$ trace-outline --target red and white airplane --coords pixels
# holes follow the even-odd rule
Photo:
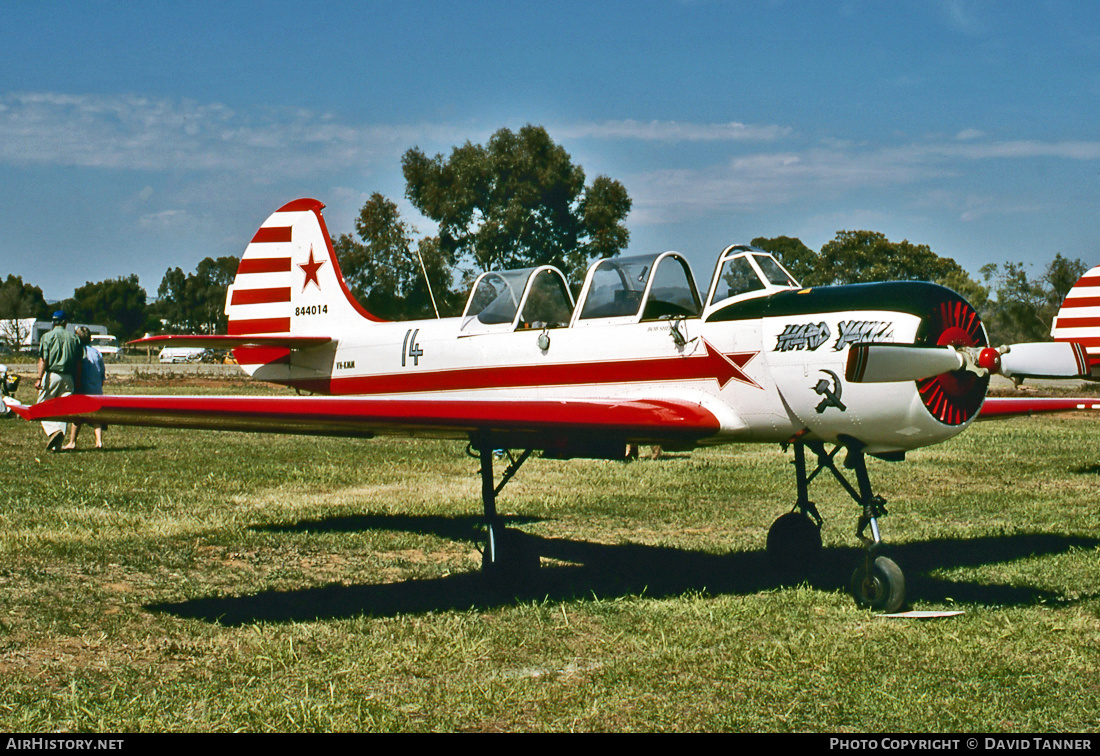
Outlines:
[[[228,335],[150,337],[139,342],[229,348],[251,376],[313,394],[275,397],[70,396],[15,410],[27,419],[88,420],[106,423],[357,437],[411,435],[466,440],[479,457],[487,535],[482,568],[492,575],[522,574],[540,563],[520,532],[504,529],[495,507],[500,491],[534,450],[550,457],[623,458],[627,444],[657,445],[674,451],[727,443],[760,442],[794,446],[798,501],[769,531],[768,552],[779,564],[807,562],[821,548],[820,517],[807,492],[820,471],[829,469],[860,507],[858,534],[868,548],[852,579],[855,597],[864,605],[891,612],[904,603],[904,577],[895,563],[880,553],[879,520],[886,502],[872,491],[864,457],[898,460],[911,450],[945,441],[964,430],[978,415],[1030,411],[1037,406],[1001,407],[985,400],[991,375],[1073,377],[1090,373],[1084,351],[1074,343],[1028,344],[992,350],[976,312],[958,294],[931,283],[905,282],[802,288],[770,254],[747,246],[723,249],[707,290],[699,291],[687,261],[676,252],[601,260],[590,267],[576,303],[562,273],[552,266],[484,273],[476,280],[461,318],[386,323],[362,309],[347,290],[317,200],[301,199],[282,207],[265,221],[248,245],[227,295]],[[511,460],[498,483],[493,471],[494,450],[524,450]],[[856,480],[850,483],[834,459],[842,448]],[[816,469],[807,469],[806,449],[816,457]]]

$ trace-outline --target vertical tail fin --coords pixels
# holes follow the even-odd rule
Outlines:
[[[257,335],[336,336],[347,327],[380,320],[363,309],[352,296],[341,273],[321,211],[325,205],[314,199],[299,199],[283,206],[265,220],[244,252],[234,282],[227,290],[226,309],[229,335]]]
[[[1056,341],[1071,341],[1084,346],[1092,378],[1100,377],[1100,265],[1086,272],[1070,290],[1053,322],[1051,334]]]

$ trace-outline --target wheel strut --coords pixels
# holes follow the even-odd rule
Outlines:
[[[867,470],[863,444],[855,439],[844,438],[831,452],[827,451],[823,442],[793,439],[798,497],[792,512],[776,521],[769,533],[769,556],[772,551],[773,536],[787,520],[786,529],[795,530],[791,517],[805,523],[797,527],[804,532],[808,526],[820,529],[822,520],[808,494],[809,485],[822,470],[828,470],[842,487],[861,508],[861,514],[857,523],[856,536],[865,546],[864,556],[852,579],[853,594],[859,604],[889,613],[898,610],[904,602],[904,575],[893,561],[879,554],[883,545],[878,519],[887,515],[885,499],[873,492]],[[837,466],[836,457],[842,448],[847,450],[844,467],[854,472],[856,480],[854,487]],[[807,474],[805,451],[807,446],[817,457],[817,465],[811,473]],[[820,537],[818,533],[816,549],[820,550]],[[869,526],[870,538],[865,534]]]
[[[809,483],[820,470],[820,466],[811,475],[807,475],[804,444],[795,443],[795,461],[797,488],[797,500],[792,510],[775,521],[768,532],[766,551],[771,568],[786,581],[795,582],[808,577],[819,560],[822,546],[820,531],[823,522],[815,504],[808,497]]]
[[[482,561],[483,572],[494,577],[509,577],[538,570],[539,557],[530,546],[522,532],[507,528],[497,513],[496,498],[506,485],[532,453],[533,449],[527,449],[517,458],[506,452],[510,463],[503,472],[499,484],[494,483],[493,460],[496,451],[491,444],[483,443],[477,447],[477,456],[481,463],[482,499],[487,535]]]

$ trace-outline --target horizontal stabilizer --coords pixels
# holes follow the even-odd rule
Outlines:
[[[280,335],[270,336],[252,335],[160,335],[146,337],[126,343],[131,346],[174,346],[217,349],[231,349],[247,346],[279,347],[298,350],[311,348],[331,343],[333,338],[325,336],[302,336]]]

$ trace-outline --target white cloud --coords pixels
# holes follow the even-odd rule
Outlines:
[[[0,162],[15,164],[41,164],[121,170],[176,171],[232,171],[256,176],[315,175],[351,164],[366,167],[379,160],[392,161],[412,144],[450,145],[487,138],[491,130],[478,126],[462,127],[450,124],[346,124],[330,115],[298,109],[254,109],[242,112],[222,104],[132,96],[73,95],[60,93],[25,93],[0,96]],[[775,125],[619,120],[554,126],[554,137],[659,142],[767,142],[790,136],[791,129]]]
[[[799,151],[763,152],[735,157],[724,163],[698,169],[669,169],[640,174],[626,180],[635,200],[634,222],[647,223],[673,222],[721,211],[751,211],[816,197],[835,197],[847,192],[929,183],[937,188],[953,177],[966,173],[969,161],[1045,158],[1092,161],[1100,159],[1100,141],[1041,142],[1034,140],[983,142],[976,133],[964,142],[920,142],[892,147],[878,147],[834,141],[823,147]],[[993,214],[1037,212],[1038,205],[1031,203],[1005,205],[989,197],[980,199],[971,196],[964,200],[954,199],[950,208],[966,221]]]
[[[857,189],[893,186],[947,175],[950,171],[938,161],[923,161],[909,148],[871,149],[815,148],[800,152],[762,153],[736,157],[723,164],[699,170],[662,170],[632,178],[628,183],[635,197],[636,214],[631,219],[643,222],[671,222],[718,211],[750,211],[816,196],[834,196]]]
[[[956,191],[940,188],[936,188],[927,192],[919,199],[911,203],[913,207],[934,210],[937,214],[944,213],[957,217],[959,221],[966,223],[974,222],[990,216],[1012,216],[1042,212],[1050,209],[1039,202],[1022,202],[994,194]]]
[[[381,159],[391,160],[420,139],[459,139],[460,133],[451,126],[348,126],[325,115],[290,109],[258,109],[242,113],[218,103],[202,104],[187,100],[156,99],[134,96],[108,96],[31,93],[0,96],[0,162],[23,165],[40,164],[120,170],[173,171],[228,171],[260,178],[282,175],[317,175],[353,164],[364,166]]]
[[[969,35],[978,35],[984,33],[985,25],[981,18],[980,6],[984,4],[976,0],[941,0],[940,6],[944,23],[952,30]]]
[[[1001,158],[1011,159],[1030,158],[1057,158],[1075,160],[1100,160],[1100,141],[1080,141],[1042,142],[1034,140],[1016,140],[1014,141],[991,142],[979,144],[928,146],[929,155],[938,152],[945,156],[973,160]]]
[[[789,136],[792,132],[791,128],[774,125],[748,125],[738,122],[696,124],[673,121],[660,121],[614,120],[608,121],[557,126],[554,130],[555,134],[570,138],[627,139],[647,141],[678,142],[745,141],[772,141]]]
[[[290,181],[308,191],[325,188],[325,180],[353,166],[363,175],[374,172],[398,175],[400,155],[414,144],[434,152],[469,140],[484,141],[492,132],[481,124],[348,124],[330,114],[296,109],[255,108],[244,112],[221,104],[142,97],[27,93],[0,95],[0,164],[67,166],[191,175],[170,191],[158,184],[162,213],[140,216],[146,228],[182,222],[172,208],[192,207],[203,198],[239,196],[242,182],[269,185]],[[616,120],[557,124],[551,129],[556,138],[631,141],[649,164],[656,161],[670,167],[622,177],[635,200],[631,223],[658,223],[700,216],[715,211],[747,211],[849,192],[931,182],[937,186],[965,171],[969,161],[1036,159],[1100,161],[1100,141],[990,140],[977,128],[962,129],[954,136],[893,145],[851,141],[843,134],[823,138],[813,147],[799,148],[791,127],[763,124]],[[684,161],[700,154],[668,150],[668,145],[708,144],[706,152],[720,150],[728,157],[707,167],[685,167]],[[968,220],[991,212],[996,203],[955,203],[956,216]],[[135,195],[138,202],[148,201],[154,191],[149,187]],[[341,196],[336,202],[342,206],[355,200]]]
[[[139,220],[140,226],[144,228],[165,228],[176,227],[188,221],[188,214],[185,210],[167,210],[142,216]]]

